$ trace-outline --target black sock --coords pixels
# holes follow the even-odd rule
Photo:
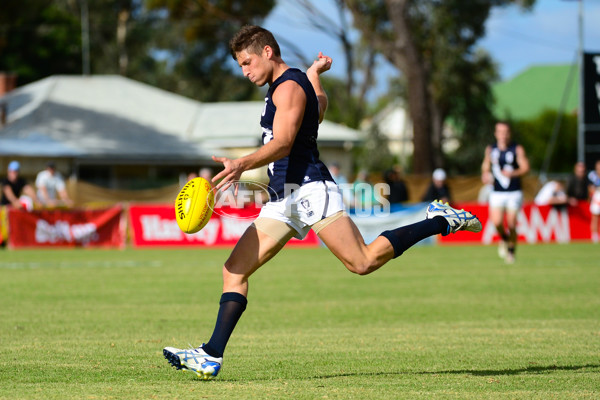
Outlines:
[[[499,236],[502,241],[506,242],[509,240],[510,236],[508,232],[502,227],[502,228],[497,229],[498,233]]]
[[[214,357],[222,357],[228,341],[239,319],[246,308],[247,302],[246,297],[241,294],[234,292],[228,292],[221,295],[220,306],[215,327],[212,335],[208,343],[203,346],[204,351],[208,354]]]
[[[405,251],[421,240],[437,234],[447,234],[449,225],[445,218],[441,216],[437,216],[432,219],[428,219],[392,230],[382,232],[380,235],[386,237],[390,242],[394,250],[394,258],[398,257]]]

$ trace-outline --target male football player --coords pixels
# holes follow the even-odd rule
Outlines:
[[[213,157],[215,161],[223,164],[224,169],[213,178],[217,189],[226,189],[237,182],[244,171],[268,165],[270,201],[263,206],[258,217],[242,236],[223,267],[223,292],[213,334],[208,342],[197,348],[189,349],[165,348],[162,353],[175,368],[193,371],[202,379],[210,379],[219,373],[226,344],[247,303],[249,277],[260,267],[277,254],[292,237],[303,239],[312,228],[335,256],[352,272],[362,275],[371,273],[421,240],[432,235],[453,233],[460,230],[481,231],[481,223],[469,212],[457,210],[437,202],[430,204],[424,221],[383,233],[367,246],[352,220],[345,214],[341,193],[324,163],[320,160],[317,145],[318,128],[327,107],[328,99],[318,76],[330,68],[332,59],[321,54],[306,73],[288,66],[281,57],[279,45],[270,32],[258,26],[244,26],[230,41],[231,52],[246,77],[258,86],[269,84],[261,119],[263,146],[252,154],[236,159]]]

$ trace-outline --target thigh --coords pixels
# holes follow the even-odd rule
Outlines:
[[[518,215],[521,209],[523,201],[523,193],[520,191],[516,191],[508,193],[506,216],[507,224],[511,229],[516,227]]]
[[[247,295],[247,280],[254,272],[279,252],[283,247],[283,245],[265,233],[260,231],[252,223],[247,229],[239,240],[225,264],[223,272],[224,278],[224,292],[234,291]]]
[[[490,218],[492,222],[495,226],[500,226],[504,224],[504,218],[508,215],[511,201],[510,192],[493,191],[490,196],[489,206],[490,214]]]
[[[370,244],[366,245],[360,232],[352,220],[346,214],[340,218],[329,224],[319,231],[318,236],[335,256],[346,265],[371,264],[380,265],[388,261],[393,258],[394,254],[393,248],[390,243],[385,237],[379,236]]]
[[[500,207],[490,207],[489,210],[490,219],[495,226],[499,226],[503,224],[504,214],[504,208]]]

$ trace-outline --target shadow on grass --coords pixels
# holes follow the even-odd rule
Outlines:
[[[587,369],[587,368],[594,369],[600,368],[600,364],[588,364],[584,365],[576,365],[560,366],[556,365],[540,366],[531,366],[523,368],[514,369],[482,370],[466,370],[468,369],[456,370],[426,371],[405,371],[383,372],[356,372],[311,376],[301,379],[307,379],[312,380],[360,376],[383,376],[406,375],[444,375],[448,374],[482,376],[495,376],[527,374],[541,374],[556,371],[573,371]],[[239,379],[222,379],[227,382],[239,381]],[[250,379],[254,381],[261,380],[271,380],[274,378],[262,379]]]
[[[585,364],[587,365],[575,366],[559,366],[555,365],[541,366],[531,366],[523,368],[513,369],[485,370],[457,370],[435,371],[429,371],[417,372],[414,374],[429,374],[433,375],[438,374],[462,374],[478,376],[516,375],[525,373],[526,374],[536,374],[545,373],[553,371],[572,371],[590,368],[594,369],[596,368],[600,368],[600,365],[594,364]]]
[[[465,369],[461,370],[422,371],[388,372],[360,373],[346,373],[315,376],[309,379],[324,379],[340,377],[361,376],[369,375],[373,376],[396,375],[434,375],[455,374],[462,375],[485,376],[498,376],[507,375],[530,374],[538,374],[556,371],[574,371],[589,368],[593,369],[600,368],[600,364],[588,364],[577,366],[560,366],[556,365],[540,366],[531,366],[523,368],[513,369],[485,370],[469,370]]]

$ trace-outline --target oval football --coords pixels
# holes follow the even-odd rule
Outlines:
[[[211,217],[214,205],[214,195],[211,184],[204,178],[199,177],[191,180],[182,188],[177,197],[175,203],[175,209],[177,224],[182,231],[189,234],[198,232],[207,224]]]

